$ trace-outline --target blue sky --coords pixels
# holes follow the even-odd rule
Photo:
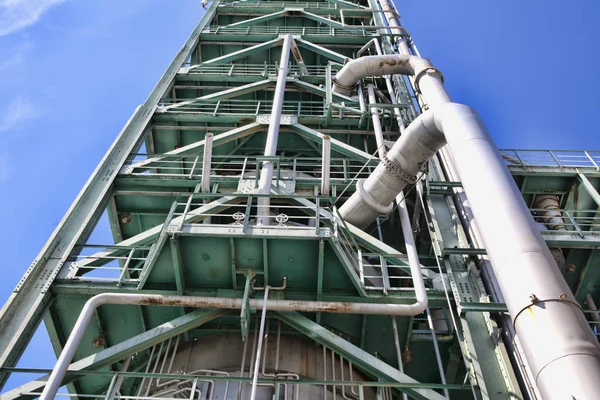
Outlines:
[[[4,261],[1,267],[0,300],[2,304],[51,233],[135,107],[144,100],[199,19],[202,11],[198,0],[0,0],[0,194],[0,216],[4,226],[0,231],[0,246]],[[428,57],[444,73],[448,89],[455,100],[477,108],[500,148],[600,149],[594,118],[600,110],[600,77],[600,56],[593,40],[600,32],[595,20],[600,13],[599,0],[455,0],[399,0],[397,4],[404,24],[413,36],[423,56]],[[50,360],[47,352],[29,355],[23,363],[33,367],[36,359]],[[42,351],[44,341],[40,339],[35,351]]]

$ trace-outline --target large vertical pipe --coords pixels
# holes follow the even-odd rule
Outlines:
[[[265,146],[264,156],[271,157],[276,155],[282,108],[287,77],[290,52],[291,45],[293,40],[291,35],[285,35],[282,46],[277,82],[275,88],[269,126]],[[273,176],[273,161],[265,161],[261,171],[259,183],[258,193],[263,194],[269,194]],[[258,225],[269,225],[270,201],[269,197],[260,197],[258,200]]]

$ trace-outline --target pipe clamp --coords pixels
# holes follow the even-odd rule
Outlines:
[[[414,82],[415,90],[417,93],[421,94],[420,86],[419,83],[421,78],[426,74],[430,75],[434,75],[438,77],[443,84],[444,82],[444,77],[441,71],[438,69],[432,66],[429,66],[425,67],[415,74]]]
[[[399,179],[408,184],[412,185],[416,184],[417,180],[417,176],[406,173],[403,169],[393,162],[386,157],[385,155],[381,161],[387,171]]]
[[[526,310],[530,307],[536,304],[544,303],[549,302],[556,302],[567,303],[573,305],[579,309],[580,309],[583,314],[583,309],[580,304],[575,301],[568,299],[565,293],[562,293],[559,298],[543,299],[545,300],[538,299],[534,294],[530,295],[531,304],[524,307],[518,312],[512,320],[513,325],[516,333],[517,330],[516,323],[518,317]]]

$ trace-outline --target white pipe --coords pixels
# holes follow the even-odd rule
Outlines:
[[[441,381],[442,384],[446,385],[447,383],[440,352],[435,329],[432,318],[430,308],[429,310],[429,306],[426,310],[427,319],[431,335],[432,335],[432,339],[436,360]],[[443,388],[444,396],[448,399],[450,399],[449,392],[447,388]]]
[[[213,135],[211,132],[207,132],[205,136],[205,143],[203,151],[202,171],[201,180],[201,189],[202,193],[210,193],[210,183],[211,167],[212,159],[213,139]],[[213,218],[209,216],[203,220],[203,224],[211,224]],[[211,201],[209,199],[205,199],[203,204],[207,204]],[[190,195],[190,201],[192,198]]]
[[[331,143],[330,136],[324,134],[322,141],[322,163],[321,186],[321,195],[325,196],[329,196],[330,188],[330,179],[331,157]]]
[[[378,215],[390,213],[393,207],[392,203],[396,196],[409,184],[414,184],[417,180],[416,175],[423,170],[429,160],[439,149],[445,145],[445,138],[435,126],[433,114],[429,112],[421,115],[407,128],[404,133],[368,178],[357,182],[357,191],[340,209],[340,214],[350,223],[361,228],[366,228]]]
[[[40,399],[45,400],[53,399],[62,383],[63,379],[95,310],[103,304],[125,304],[223,309],[241,309],[244,302],[243,298],[229,298],[186,296],[170,296],[143,294],[103,293],[89,299],[84,306],[76,322],[44,389]],[[349,314],[400,315],[416,315],[421,313],[427,305],[427,298],[420,273],[412,278],[416,286],[420,284],[423,290],[416,290],[417,300],[414,304],[387,304],[331,302],[260,299],[249,299],[249,307],[254,308],[262,308],[275,311],[326,312]]]
[[[436,138],[443,132],[448,142],[449,148],[470,203],[498,281],[538,386],[545,399],[557,399],[568,398],[587,399],[590,393],[594,393],[600,373],[600,348],[573,294],[555,266],[555,262],[510,174],[477,113],[469,107],[453,103],[447,103],[421,115],[406,131],[388,154],[389,159],[406,161],[406,157],[421,158],[423,162],[430,157],[429,150],[420,153],[413,147],[424,144],[423,139]],[[402,187],[406,184],[380,165],[364,183],[364,188],[353,195],[340,210],[341,215],[356,226],[368,225],[388,200],[394,187]],[[393,157],[393,154],[404,154],[404,158]],[[379,201],[373,208],[369,202]]]
[[[589,309],[590,309],[595,312],[591,312],[590,314],[594,322],[600,322],[600,315],[598,311],[592,296],[591,294],[586,294],[586,303]]]
[[[368,84],[367,88],[368,92],[368,96],[370,109],[377,148],[378,156],[381,160],[385,157],[386,153],[381,123],[379,116],[379,109],[373,106],[377,101],[375,95],[375,86],[372,84]]]
[[[268,157],[276,155],[281,116],[287,77],[290,52],[291,45],[293,40],[292,36],[288,34],[284,38],[282,46],[277,82],[275,87],[269,127],[268,128],[264,156]],[[265,161],[261,171],[259,183],[258,193],[263,194],[269,194],[272,182],[273,174],[273,161]],[[258,219],[257,223],[260,225],[269,225],[270,205],[270,198],[261,196],[258,200]]]
[[[399,341],[399,337],[396,319],[396,317],[391,317],[393,327],[393,331],[395,347],[398,364],[398,370],[402,373],[404,373],[403,360],[402,361],[401,349]],[[402,399],[404,400],[408,400],[408,396],[404,391],[402,394]]]
[[[255,400],[256,396],[257,385],[257,381],[260,367],[260,362],[262,350],[263,338],[264,327],[266,318],[267,304],[269,290],[269,286],[265,284],[265,289],[263,305],[260,326],[258,347],[257,350],[252,384],[251,395],[250,400]]]

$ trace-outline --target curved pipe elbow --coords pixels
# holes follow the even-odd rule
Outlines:
[[[349,96],[357,84],[360,80],[366,77],[380,76],[397,74],[418,76],[425,70],[432,68],[431,63],[426,59],[415,56],[410,56],[396,54],[392,55],[382,55],[361,57],[350,61],[337,73],[333,81],[332,92]]]

